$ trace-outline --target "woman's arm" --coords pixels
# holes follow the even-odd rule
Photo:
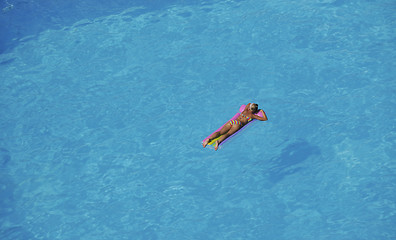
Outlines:
[[[263,117],[261,117],[257,115],[254,115],[253,113],[253,118],[261,121],[267,121],[268,119],[265,113],[261,108],[259,111],[260,112],[261,111],[263,115]]]

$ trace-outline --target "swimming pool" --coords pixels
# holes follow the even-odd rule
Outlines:
[[[395,1],[269,1],[250,0],[245,1],[203,1],[193,4],[187,1],[174,1],[158,6],[154,2],[119,5],[107,8],[84,1],[78,10],[99,9],[91,16],[75,14],[69,24],[66,14],[56,21],[51,6],[41,13],[51,19],[45,28],[12,41],[0,56],[0,125],[0,239],[352,239],[395,239],[396,199],[395,64]],[[200,141],[236,113],[240,105],[256,101],[266,112],[270,121],[257,123],[227,143],[217,152],[202,148]],[[1,14],[18,14],[18,4],[14,2],[15,7]]]

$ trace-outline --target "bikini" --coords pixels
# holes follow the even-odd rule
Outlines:
[[[247,119],[249,123],[251,120],[253,119],[249,117],[244,115],[244,114],[241,113],[241,115]]]
[[[240,121],[236,120],[230,120],[229,122],[231,126],[235,124],[242,125]]]
[[[231,126],[235,124],[241,125],[242,127],[242,123],[240,121],[236,120],[230,120],[230,122],[229,122]],[[243,114],[240,114],[248,120],[248,122],[249,122],[253,119]]]

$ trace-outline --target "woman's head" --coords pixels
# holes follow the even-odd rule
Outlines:
[[[258,105],[254,103],[251,103],[250,105],[250,109],[253,113],[257,112],[258,108]]]

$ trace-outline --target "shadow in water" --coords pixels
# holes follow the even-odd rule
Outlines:
[[[15,214],[16,205],[15,204],[14,193],[15,185],[10,176],[4,173],[4,169],[0,169],[0,219],[4,220],[5,223],[9,216]],[[35,239],[34,236],[16,223],[16,225],[8,223],[8,226],[3,226],[5,225],[0,224],[0,240],[26,240]],[[13,220],[16,217],[11,217]]]
[[[0,168],[3,168],[7,166],[5,165],[7,165],[9,161],[10,163],[11,158],[10,154],[8,150],[0,147]]]
[[[5,240],[35,240],[36,238],[31,233],[27,232],[24,228],[20,226],[15,226],[17,227],[10,227],[6,229],[3,230],[2,228],[0,231],[0,239]]]
[[[14,193],[16,186],[11,176],[7,172],[7,164],[12,160],[10,152],[4,148],[0,148],[0,220],[0,240],[28,240],[35,239],[34,235],[27,231],[24,227],[20,225],[21,218],[16,211],[17,207],[15,203],[16,201]],[[3,222],[7,222],[7,224],[2,224]],[[12,221],[9,220],[12,219]]]
[[[312,145],[304,140],[300,140],[290,144],[285,147],[282,151],[280,155],[271,159],[271,166],[269,174],[269,180],[275,184],[280,181],[285,177],[289,175],[293,174],[299,171],[303,168],[300,164],[306,160],[310,157],[314,155],[320,155],[321,153],[319,147]]]

